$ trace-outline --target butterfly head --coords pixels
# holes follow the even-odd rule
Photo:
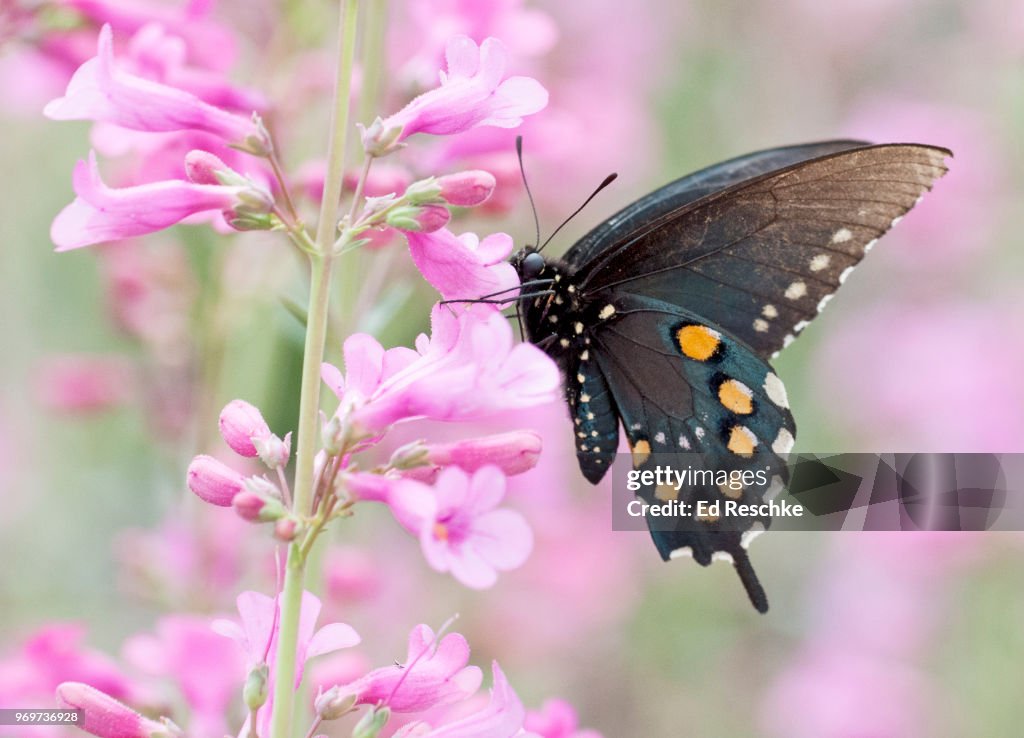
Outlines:
[[[521,281],[526,282],[538,279],[544,271],[546,264],[546,260],[538,250],[531,246],[527,246],[513,255],[511,262],[513,266],[519,274]]]

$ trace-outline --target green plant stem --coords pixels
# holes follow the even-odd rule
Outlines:
[[[327,170],[314,250],[310,255],[310,293],[302,371],[293,510],[300,517],[307,518],[313,516],[314,482],[314,463],[319,435],[320,374],[326,340],[337,215],[342,189],[352,70],[355,55],[357,0],[341,0],[341,20],[339,28],[338,65],[330,127]],[[270,738],[287,738],[291,733],[295,696],[293,676],[296,670],[297,639],[305,575],[305,557],[297,540],[289,546],[280,606],[280,621],[274,685],[274,706]]]

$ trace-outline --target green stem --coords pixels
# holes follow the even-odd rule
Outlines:
[[[342,188],[352,69],[355,55],[357,0],[341,0],[341,22],[339,28],[338,70],[336,80],[328,152],[328,165],[314,251],[310,256],[310,292],[302,372],[293,511],[305,519],[313,515],[314,464],[319,436],[320,372],[326,340],[337,215]],[[274,707],[270,738],[287,738],[291,733],[295,696],[293,676],[295,672],[298,631],[305,574],[305,558],[298,543],[292,543],[289,548],[280,606],[280,619],[274,689]]]

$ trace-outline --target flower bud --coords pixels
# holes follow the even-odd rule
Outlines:
[[[540,436],[530,431],[514,431],[506,433],[469,439],[447,444],[433,444],[427,447],[427,458],[430,463],[440,466],[457,466],[467,471],[474,471],[486,465],[496,465],[507,475],[519,474],[533,468],[538,462],[542,444]]]
[[[387,225],[405,231],[409,231],[429,233],[439,230],[447,224],[450,219],[450,214],[446,206],[438,205],[423,205],[421,206],[404,206],[396,208],[388,213],[386,220]]]
[[[350,690],[343,691],[336,685],[317,697],[314,703],[316,714],[324,720],[332,720],[337,719],[352,711],[356,704],[358,697],[358,693]]]
[[[277,469],[286,466],[290,457],[291,441],[291,433],[288,433],[283,440],[272,434],[264,438],[253,438],[253,444],[261,461],[271,469]]]
[[[387,706],[375,709],[373,708],[362,717],[353,730],[352,734],[352,738],[377,738],[388,721],[390,717],[390,710]]]
[[[247,490],[243,490],[235,496],[232,502],[232,506],[238,515],[249,522],[269,522],[279,520],[288,513],[281,501],[269,498]]]
[[[275,523],[274,530],[274,537],[282,542],[288,543],[295,539],[298,532],[298,526],[297,521],[292,518],[285,517],[280,519]]]
[[[488,200],[496,188],[496,178],[488,172],[481,170],[471,170],[454,174],[441,176],[436,181],[440,189],[440,196],[447,202],[452,205],[468,207],[479,205]]]
[[[398,470],[405,470],[426,465],[429,461],[428,456],[428,448],[422,440],[418,440],[402,446],[394,451],[389,461],[389,466]]]
[[[368,128],[360,125],[362,142],[365,152],[369,155],[375,157],[382,157],[405,146],[397,140],[402,132],[402,126],[385,126],[384,122],[379,116]]]
[[[245,482],[243,475],[214,458],[207,455],[199,455],[194,458],[187,469],[187,483],[190,490],[206,502],[223,507],[230,506],[234,497],[241,491]]]
[[[112,697],[88,685],[77,682],[64,682],[57,687],[56,694],[57,702],[64,707],[81,711],[82,718],[78,726],[86,732],[101,738],[170,738],[181,735],[181,730],[167,718],[156,721],[143,716]]]
[[[243,689],[243,699],[249,711],[256,711],[266,703],[268,695],[269,666],[265,663],[260,663],[253,667],[246,679]]]
[[[231,176],[241,179],[234,171],[217,156],[209,152],[197,149],[188,152],[185,157],[184,165],[187,178],[196,184],[211,185],[234,184],[223,180],[226,174],[230,180]]]
[[[254,441],[269,438],[272,434],[260,411],[254,406],[240,399],[236,399],[227,404],[222,411],[219,418],[219,426],[220,432],[226,443],[239,455],[247,457],[256,457],[259,451]]]

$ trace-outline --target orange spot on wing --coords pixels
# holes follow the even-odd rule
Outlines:
[[[751,414],[753,410],[752,392],[747,386],[733,379],[729,379],[721,383],[718,390],[718,397],[723,406],[737,414],[744,415]]]
[[[752,455],[757,444],[756,436],[747,428],[743,426],[737,425],[731,429],[729,439],[727,445],[728,450],[738,455],[747,457]]]
[[[683,354],[689,358],[700,361],[704,361],[712,357],[721,344],[720,334],[704,326],[696,325],[687,325],[679,329],[676,335],[677,341]]]
[[[639,440],[631,447],[633,466],[638,467],[645,463],[649,459],[651,451],[650,443],[646,440],[642,439]]]

